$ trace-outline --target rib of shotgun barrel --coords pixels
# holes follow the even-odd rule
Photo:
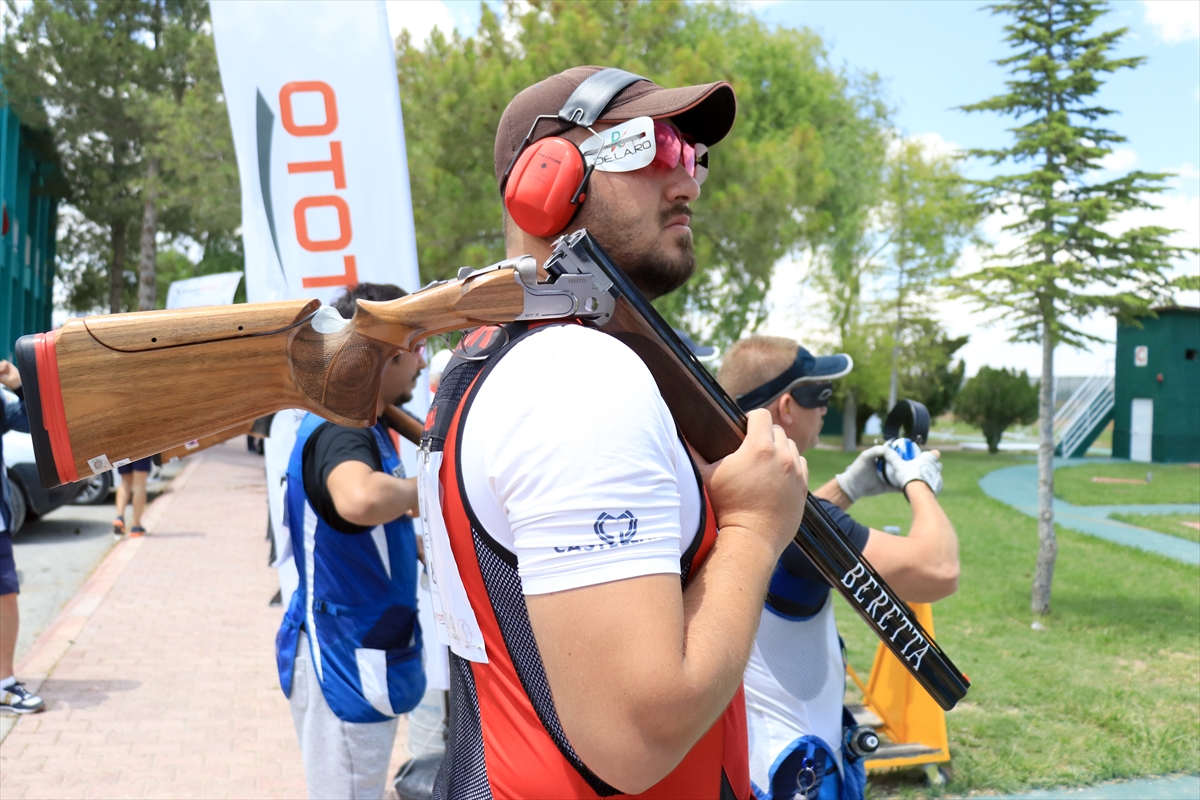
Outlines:
[[[616,300],[612,317],[592,324],[630,346],[647,365],[685,438],[706,459],[714,462],[737,449],[745,435],[746,419],[743,413],[617,265],[585,230],[561,238],[545,267],[552,276],[566,272],[585,272],[612,284],[608,290]],[[810,494],[795,542],[942,708],[949,710],[965,695],[970,683],[922,627],[906,604],[902,602]]]

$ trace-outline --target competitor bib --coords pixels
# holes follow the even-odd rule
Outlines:
[[[441,506],[441,490],[439,478],[444,453],[418,450],[418,492],[426,565],[429,574],[436,633],[439,641],[465,660],[481,663],[488,663],[484,641],[455,560]]]

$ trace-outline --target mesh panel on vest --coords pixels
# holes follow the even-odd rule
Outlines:
[[[756,641],[765,661],[775,678],[787,692],[802,700],[812,700],[820,694],[829,679],[828,634],[824,620],[819,616],[811,620],[791,621],[783,619],[772,613],[763,613]],[[796,659],[797,652],[811,655],[802,661]]]
[[[434,800],[491,800],[492,796],[488,782],[478,701],[470,663],[451,652],[450,657],[450,694],[449,725],[450,735],[443,760],[436,779],[432,795]]]
[[[621,793],[598,777],[580,760],[567,739],[558,719],[551,692],[530,623],[521,582],[517,571],[497,555],[473,527],[472,536],[484,583],[510,657],[532,706],[546,730],[561,753],[599,796],[611,796]]]

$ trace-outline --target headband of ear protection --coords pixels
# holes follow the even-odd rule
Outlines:
[[[588,128],[596,122],[616,95],[628,86],[645,78],[620,69],[608,68],[594,73],[577,87],[557,114],[538,116],[504,175],[504,204],[514,222],[524,231],[537,237],[550,237],[562,231],[570,222],[586,198],[586,187],[594,167],[587,165],[579,148],[566,138],[558,136],[543,138],[529,145],[537,125],[544,120],[557,120]]]

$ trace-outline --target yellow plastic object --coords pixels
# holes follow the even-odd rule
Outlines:
[[[931,782],[941,782],[933,765],[948,762],[950,758],[945,713],[889,650],[881,643],[877,650],[867,685],[863,685],[857,674],[847,664],[847,670],[864,695],[864,705],[884,723],[879,729],[891,741],[881,746],[874,756],[866,761],[867,771],[878,771],[908,766],[926,765]],[[931,604],[912,603],[911,607],[917,619],[931,637],[935,636]]]

